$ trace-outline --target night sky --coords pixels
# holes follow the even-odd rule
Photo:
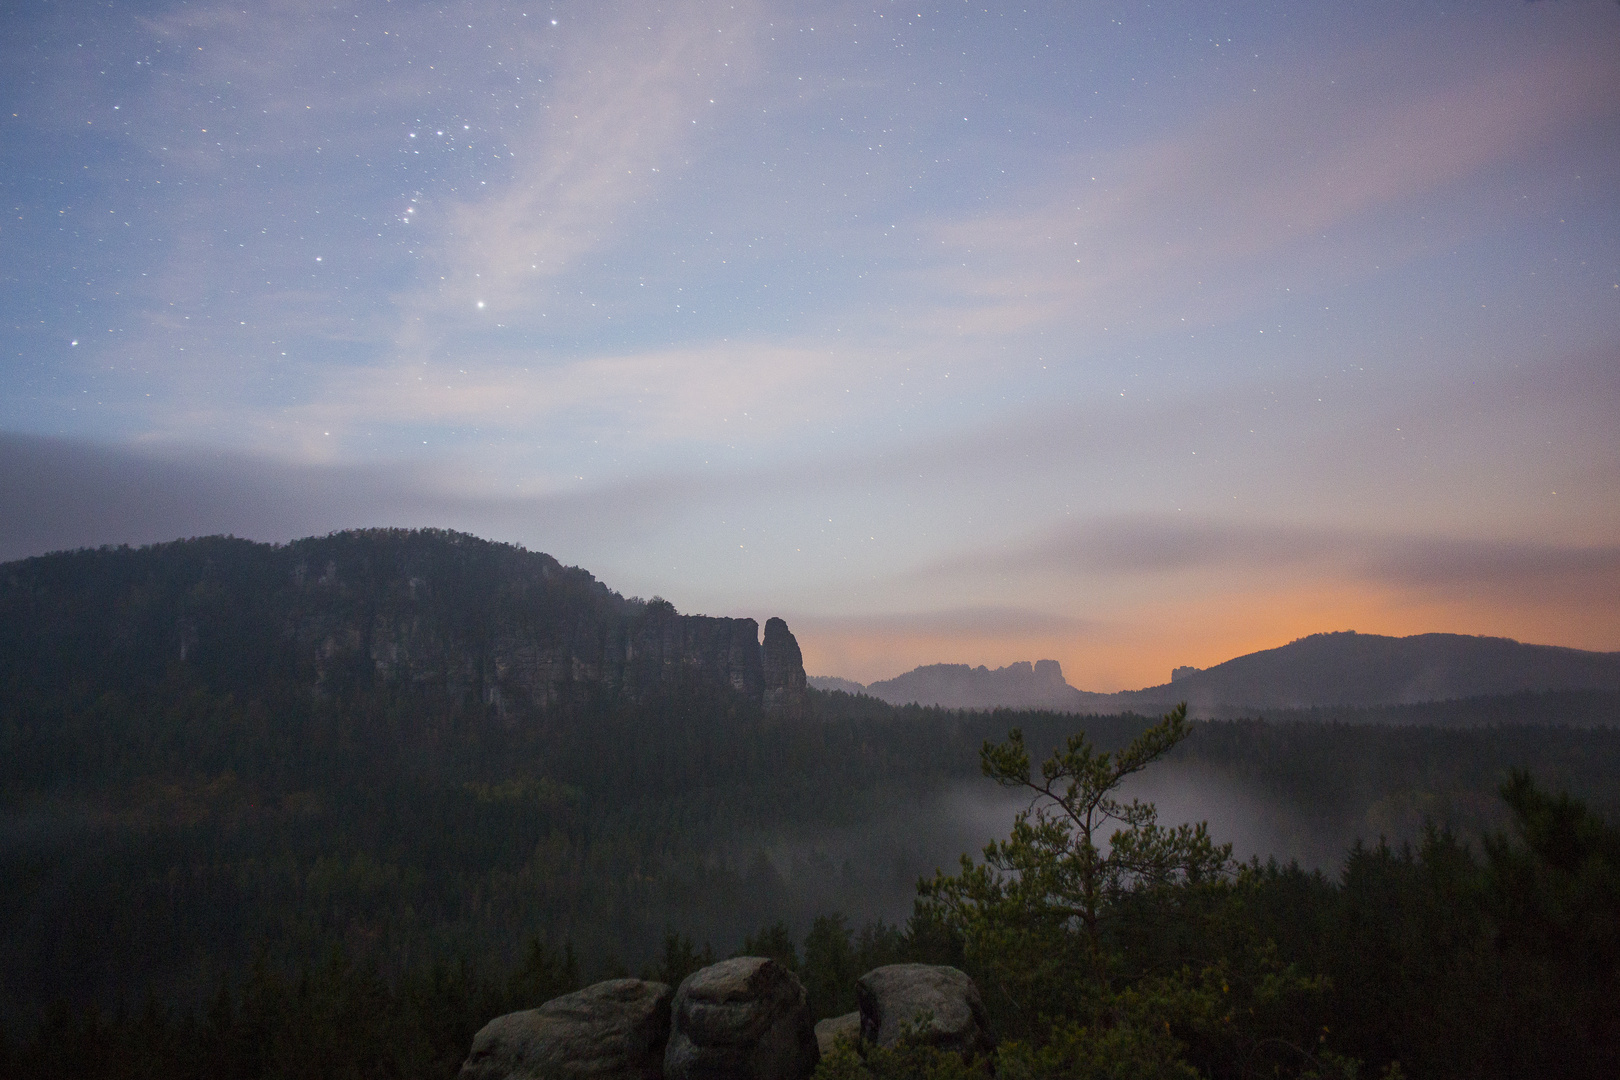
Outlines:
[[[270,541],[372,524],[452,527],[546,551],[629,594],[665,596],[684,612],[789,619],[812,672],[873,681],[924,663],[1060,659],[1070,682],[1090,691],[1132,688],[1316,631],[1480,633],[1594,649],[1620,650],[1620,6],[1610,1],[1305,4],[1037,4],[305,2],[23,3],[0,14],[0,377],[0,559],[71,547],[227,532]]]

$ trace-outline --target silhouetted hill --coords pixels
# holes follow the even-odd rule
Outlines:
[[[1434,633],[1397,638],[1346,631],[1311,635],[1281,647],[1248,654],[1201,671],[1182,670],[1169,684],[1106,696],[1102,702],[1087,698],[1087,708],[1145,710],[1186,700],[1193,709],[1208,712],[1224,706],[1273,709],[1330,706],[1378,706],[1556,690],[1595,690],[1620,692],[1620,654],[1521,643],[1510,639]]]
[[[1260,709],[1367,708],[1578,689],[1620,695],[1620,654],[1521,643],[1510,639],[1433,633],[1400,638],[1346,632],[1315,634],[1282,647],[1244,655],[1207,669],[1176,667],[1169,683],[1134,691],[1098,694],[1069,686],[1056,661],[1022,662],[995,670],[958,664],[927,665],[868,686],[835,677],[815,677],[809,681],[819,689],[864,693],[894,704],[918,703],[953,708],[1036,708],[1085,713],[1159,712],[1185,700],[1196,715],[1235,716]]]
[[[510,969],[540,941],[559,959],[571,943],[584,971],[601,976],[651,962],[674,930],[726,953],[754,931],[783,921],[799,934],[828,911],[894,920],[913,910],[917,878],[1004,832],[1017,806],[980,778],[979,747],[1017,727],[1037,755],[1082,729],[1099,748],[1118,749],[1147,726],[1150,717],[890,705],[870,695],[807,690],[797,647],[784,623],[683,616],[665,602],[631,600],[547,556],[454,533],[372,530],[272,546],[225,538],[51,555],[0,566],[0,1033],[35,1027],[52,1001],[140,1011],[142,1001],[221,1017],[221,987],[237,987],[237,1016],[255,1025],[263,971],[303,988],[318,971],[420,975],[426,1002],[473,971]],[[1167,820],[1204,819],[1255,853],[1333,860],[1355,836],[1416,839],[1425,821],[1479,831],[1505,769],[1524,767],[1609,809],[1619,797],[1620,727],[1605,726],[1615,694],[1569,691],[1457,703],[1288,715],[1349,723],[1204,722],[1164,768]],[[913,672],[913,696],[957,682],[969,692],[1076,695],[1055,664]],[[798,694],[814,722],[785,721]],[[47,1027],[53,1046],[71,1044],[74,1030]],[[455,1040],[458,1056],[491,1009]],[[207,1075],[260,1075],[234,1066]]]
[[[769,620],[762,646],[755,620],[679,615],[668,601],[625,599],[579,568],[566,567],[550,556],[449,531],[365,530],[272,545],[216,536],[144,547],[83,550],[36,557],[0,566],[0,683],[21,694],[87,696],[111,690],[126,694],[184,672],[213,692],[260,693],[268,686],[298,686],[320,698],[389,686],[425,686],[482,703],[503,717],[516,708],[546,710],[582,697],[637,701],[679,683],[729,689],[760,705],[803,712],[806,690],[798,646],[781,620]]]
[[[182,1002],[207,998],[227,971],[246,972],[257,950],[289,971],[342,947],[369,963],[393,967],[485,948],[510,960],[527,937],[572,942],[592,956],[647,955],[679,911],[685,925],[735,928],[776,918],[778,893],[721,863],[714,851],[743,831],[806,817],[853,786],[830,785],[825,726],[799,722],[811,706],[798,646],[784,622],[722,618],[680,615],[667,601],[628,599],[550,556],[446,531],[368,530],[271,545],[219,537],[45,555],[0,566],[0,1031],[56,1000],[138,1001],[154,987]],[[833,762],[893,771],[890,759],[842,753]]]
[[[876,682],[863,688],[850,683],[861,692],[896,705],[915,704],[926,706],[981,709],[992,708],[1049,709],[1056,711],[1080,711],[1084,696],[1065,681],[1058,661],[1041,660],[1033,664],[1026,661],[991,670],[984,666],[972,667],[962,664],[939,664],[922,666],[892,679]],[[817,680],[818,689],[849,689],[848,685],[827,686],[827,682],[843,684],[848,680]]]
[[[814,689],[830,692],[834,691],[857,695],[867,693],[867,688],[859,682],[835,676],[810,676],[807,683]]]

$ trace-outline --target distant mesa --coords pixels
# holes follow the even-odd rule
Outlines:
[[[1600,691],[1620,694],[1620,654],[1523,643],[1504,638],[1435,634],[1393,637],[1345,632],[1315,634],[1274,649],[1244,655],[1206,669],[1189,666],[1174,667],[1169,684],[1108,694],[1082,691],[1067,684],[1056,661],[1023,662],[994,670],[958,664],[932,664],[865,687],[841,678],[816,677],[809,680],[812,687],[864,693],[894,704],[917,704],[969,709],[1036,708],[1089,713],[1158,712],[1185,700],[1196,714],[1210,716],[1244,715],[1260,710],[1326,707],[1377,707],[1543,691]]]
[[[1023,661],[992,670],[984,666],[973,667],[963,664],[937,664],[920,667],[897,677],[865,685],[837,677],[816,677],[809,681],[817,689],[862,693],[896,705],[914,704],[960,708],[986,709],[999,707],[1080,711],[1084,708],[1084,695],[1066,682],[1059,662],[1047,659],[1033,663]]]

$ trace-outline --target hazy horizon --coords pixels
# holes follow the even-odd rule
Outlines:
[[[1071,685],[1104,692],[1162,684],[1173,666],[1205,666],[1321,631],[1478,634],[1603,651],[1620,650],[1620,64],[1620,7],[1611,2],[1297,5],[1032,4],[1029,8],[785,2],[621,4],[153,2],[94,9],[33,1],[8,6],[0,69],[6,348],[0,404],[0,560],[69,547],[227,533],[273,542],[359,526],[445,526],[547,552],[627,595],[665,595],[683,612],[788,619],[810,670],[869,683],[926,664],[1058,659]]]

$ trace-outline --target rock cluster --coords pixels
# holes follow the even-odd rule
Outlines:
[[[812,1072],[820,1059],[805,991],[795,975],[771,959],[743,956],[701,969],[684,979],[675,996],[672,1028],[663,1063],[666,1080],[797,1080]]]
[[[970,1057],[989,1052],[994,1046],[982,1000],[970,977],[953,967],[912,963],[883,966],[863,975],[856,983],[861,1039],[888,1048],[907,1034],[939,1049],[954,1051]]]
[[[672,992],[667,984],[626,978],[607,981],[555,999],[535,1009],[503,1015],[483,1027],[474,1038],[471,1051],[460,1072],[460,1080],[660,1080],[663,1054],[669,1036]]]
[[[892,965],[869,972],[856,984],[860,1011],[813,1025],[803,986],[794,974],[769,958],[740,957],[706,967],[687,977],[673,994],[666,984],[626,978],[600,983],[531,1010],[499,1016],[478,1032],[458,1080],[805,1080],[840,1038],[891,1047],[907,1032],[939,1048],[972,1057],[994,1048],[980,997],[970,978],[954,968],[915,964]]]

